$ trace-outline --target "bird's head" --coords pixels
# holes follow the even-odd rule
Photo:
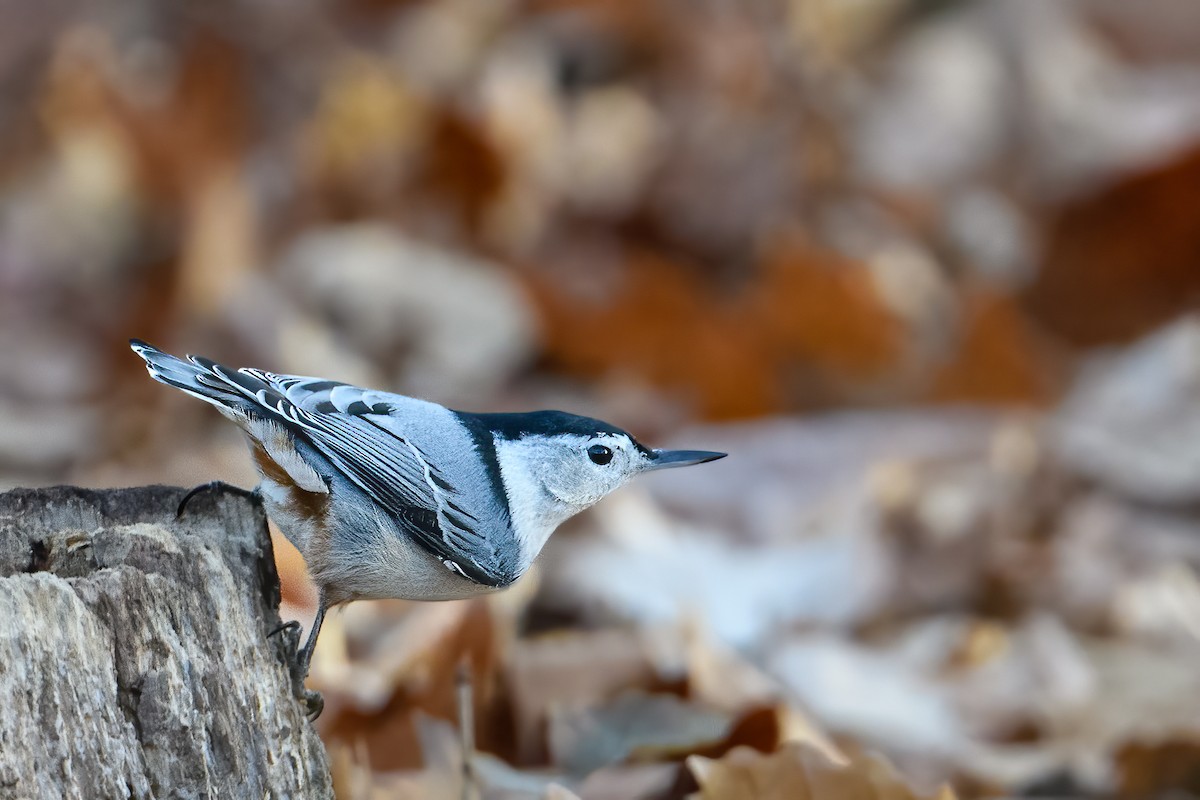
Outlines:
[[[497,435],[497,453],[511,501],[554,505],[564,518],[594,504],[641,473],[702,463],[725,457],[725,453],[705,451],[650,449],[641,444],[629,433],[602,421],[555,411],[544,411],[527,414],[492,415]],[[524,478],[528,485],[519,486]]]

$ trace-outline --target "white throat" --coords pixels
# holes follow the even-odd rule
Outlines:
[[[506,440],[496,437],[494,443],[514,531],[522,548],[523,567],[530,565],[540,552],[550,536],[561,523],[583,509],[566,503],[551,493],[532,467],[537,463],[534,443],[523,440]]]

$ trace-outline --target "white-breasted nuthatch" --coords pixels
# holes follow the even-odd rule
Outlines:
[[[255,369],[231,369],[196,355],[182,360],[138,340],[130,340],[133,351],[146,361],[151,377],[210,403],[244,430],[262,480],[257,490],[269,515],[302,554],[320,594],[317,613],[305,643],[296,656],[304,676],[327,609],[350,600],[376,598],[427,600],[459,599],[504,588],[525,574],[556,527],[642,472],[714,461],[725,453],[648,449],[622,429],[598,420],[557,411],[521,413],[467,413],[401,395],[355,387],[330,380],[275,374]]]

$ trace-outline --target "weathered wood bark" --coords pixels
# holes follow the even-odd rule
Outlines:
[[[298,677],[289,672],[286,656],[294,646],[295,632],[267,636],[278,624],[279,585],[263,511],[255,501],[219,490],[198,495],[177,522],[174,512],[185,490],[163,487],[102,491],[58,487],[0,493],[0,798],[249,798],[332,797],[325,750],[306,718]]]

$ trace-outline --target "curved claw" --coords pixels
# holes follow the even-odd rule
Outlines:
[[[188,504],[196,496],[207,492],[220,490],[240,495],[249,498],[257,497],[257,490],[248,490],[220,480],[215,480],[192,488],[181,500],[176,510],[176,520],[182,518]]]
[[[267,634],[268,639],[286,631],[296,631],[300,630],[301,626],[300,622],[296,620],[282,623]]]

